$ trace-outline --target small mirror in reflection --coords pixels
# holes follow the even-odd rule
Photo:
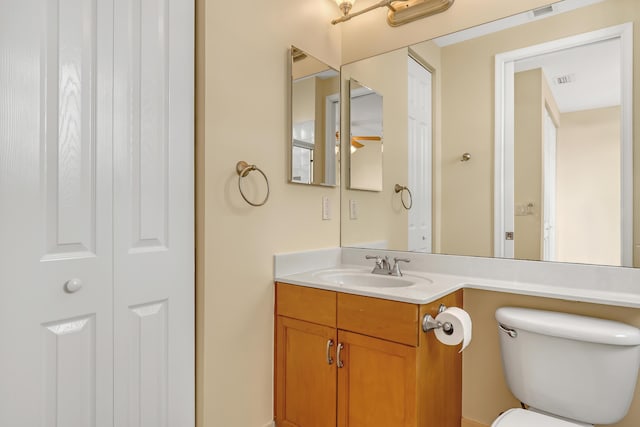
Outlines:
[[[301,50],[292,46],[291,51],[291,167],[290,182],[330,186],[339,184],[339,139],[340,117],[339,72]]]
[[[382,180],[383,126],[382,122],[383,114],[383,97],[372,89],[362,85],[355,80],[351,78],[350,85],[350,177],[349,189],[382,191]]]

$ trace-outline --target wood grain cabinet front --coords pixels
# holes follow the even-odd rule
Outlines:
[[[462,307],[462,292],[456,292],[429,304],[419,305],[321,290],[276,282],[275,381],[275,418],[277,427],[459,427],[461,420],[461,358],[456,347],[447,347],[438,342],[432,334],[424,334],[421,329],[421,319],[426,314],[436,315],[440,304]]]

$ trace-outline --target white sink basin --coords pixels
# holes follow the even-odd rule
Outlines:
[[[329,270],[318,272],[314,274],[318,279],[338,285],[352,287],[399,288],[413,286],[420,282],[431,282],[426,279],[419,278],[415,280],[406,276],[400,277],[374,274],[366,272],[349,270],[339,271],[341,270]]]

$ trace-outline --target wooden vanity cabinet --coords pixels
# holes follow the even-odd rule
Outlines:
[[[436,340],[432,333],[426,334],[421,330],[421,319],[427,312],[435,316],[440,304],[462,307],[462,292],[456,292],[430,304],[420,305],[334,292],[280,283],[276,283],[275,396],[275,419],[278,427],[459,427],[461,419],[461,358],[456,348],[443,345]]]

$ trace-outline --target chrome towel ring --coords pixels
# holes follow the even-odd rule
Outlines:
[[[412,194],[410,190],[405,186],[402,186],[396,183],[394,189],[395,193],[401,193],[400,196],[401,201],[403,206],[406,210],[410,210],[412,207],[413,202],[412,198]],[[402,196],[405,190],[408,194],[409,198],[409,206],[407,206],[404,199]]]
[[[269,181],[265,173],[259,168],[255,165],[251,165],[244,161],[239,161],[236,165],[236,171],[239,177],[238,180],[238,188],[241,195],[244,200],[250,205],[256,207],[263,206],[267,201],[269,197],[270,191]],[[263,200],[259,203],[255,203],[247,199],[242,189],[241,181],[252,171],[254,170],[259,172],[263,177],[266,183],[267,189],[266,194]]]

